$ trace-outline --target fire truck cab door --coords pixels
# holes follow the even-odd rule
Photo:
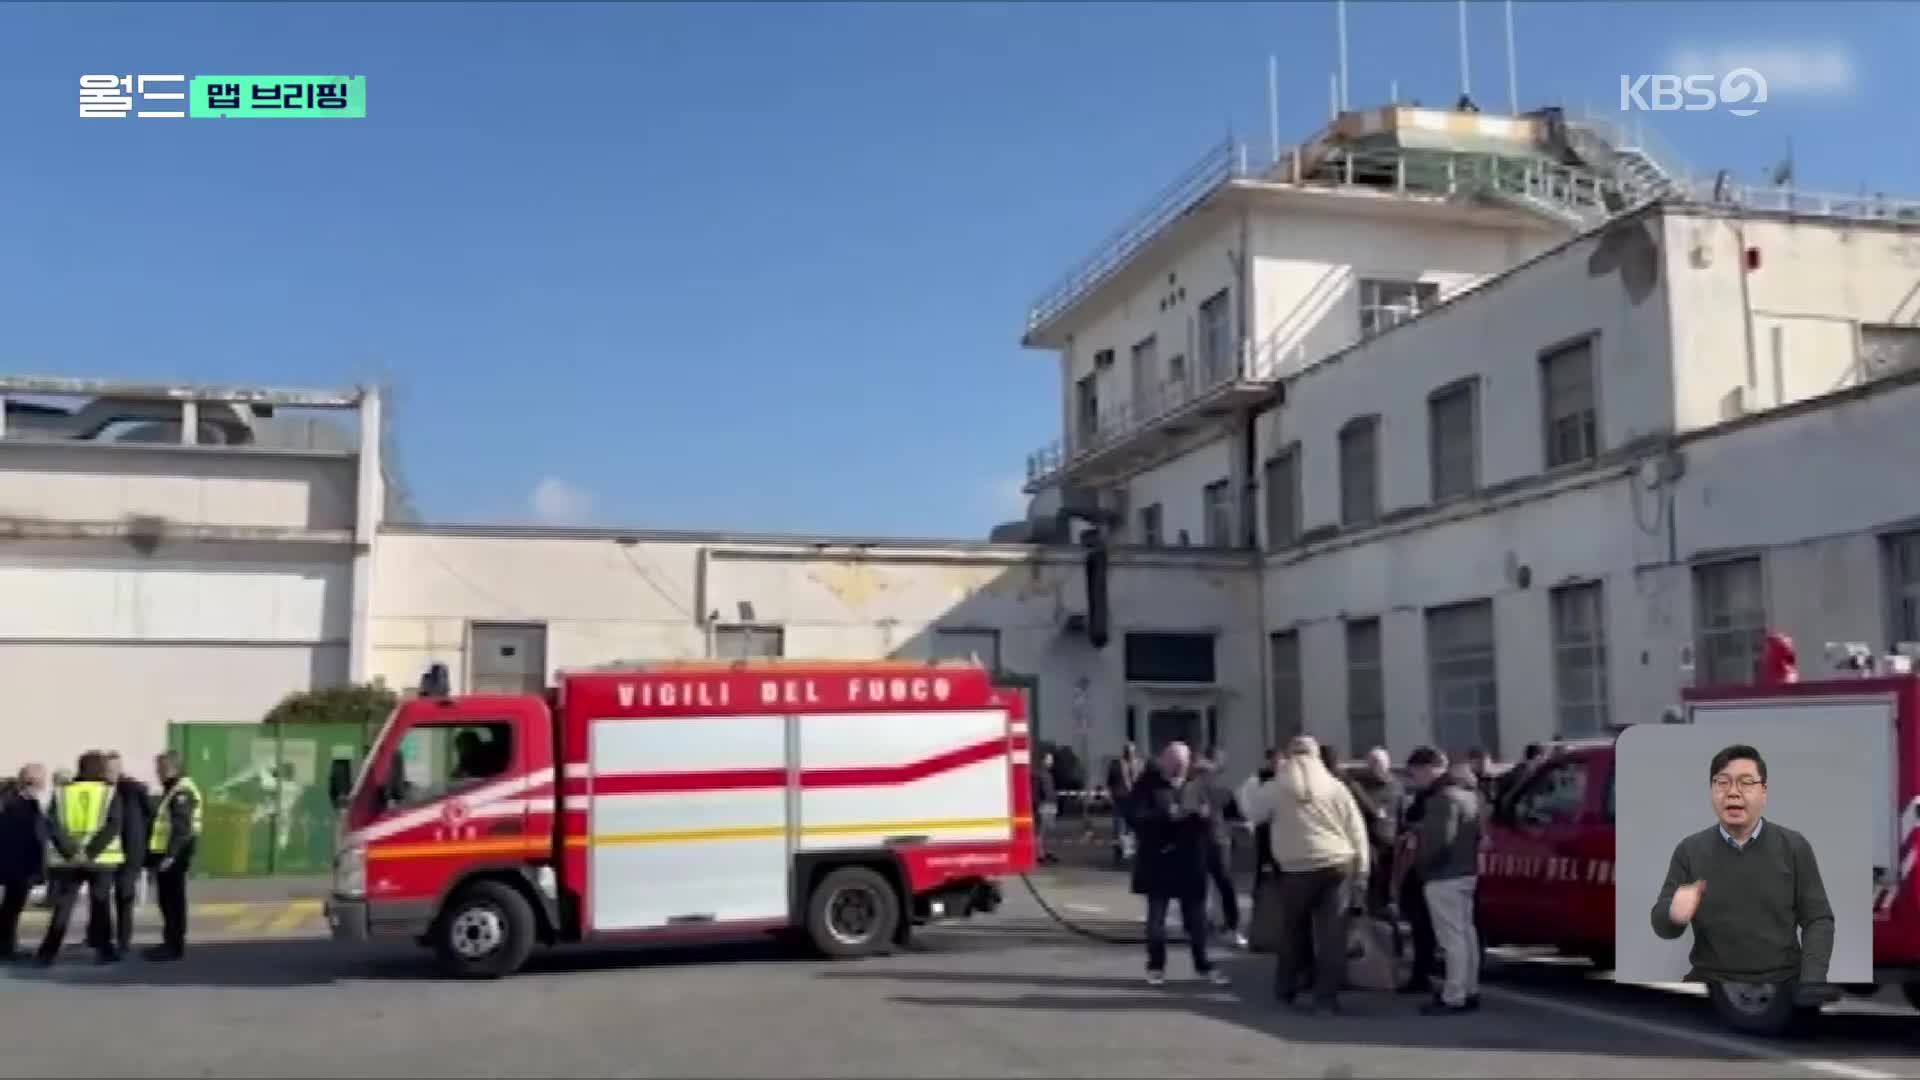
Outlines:
[[[1556,928],[1573,917],[1573,905],[1587,906],[1593,897],[1571,895],[1569,889],[1579,888],[1583,894],[1599,883],[1588,881],[1593,852],[1587,851],[1595,823],[1589,822],[1589,785],[1594,779],[1588,758],[1566,757],[1547,764],[1527,780],[1492,827],[1497,830],[1486,874],[1481,885],[1483,920],[1506,929],[1508,936],[1532,943],[1555,942]],[[1611,905],[1612,889],[1610,878],[1604,885],[1604,900]]]

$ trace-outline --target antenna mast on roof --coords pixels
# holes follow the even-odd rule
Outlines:
[[[1349,107],[1348,56],[1346,13],[1345,0],[1336,0],[1336,13],[1338,52],[1338,81],[1336,93],[1336,115]]]
[[[1510,99],[1510,115],[1519,115],[1515,35],[1514,26],[1514,7],[1513,0],[1505,0],[1505,38],[1507,57],[1509,93]]]
[[[1268,89],[1269,127],[1272,161],[1278,162],[1280,155],[1280,138],[1278,112],[1278,70],[1277,55],[1269,54],[1269,85]]]
[[[1461,81],[1461,92],[1463,100],[1471,97],[1470,77],[1470,64],[1468,40],[1468,17],[1466,0],[1458,0],[1458,29]]]

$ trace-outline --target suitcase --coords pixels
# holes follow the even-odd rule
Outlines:
[[[1283,917],[1279,875],[1269,873],[1262,876],[1254,891],[1251,914],[1248,923],[1248,935],[1249,951],[1273,954],[1281,937]]]
[[[1354,989],[1390,992],[1405,984],[1411,978],[1412,960],[1409,937],[1396,922],[1370,916],[1356,916],[1350,920],[1348,932],[1348,958],[1346,982]]]

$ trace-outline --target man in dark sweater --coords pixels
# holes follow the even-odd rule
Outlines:
[[[125,774],[123,759],[117,751],[104,752],[106,780],[118,797],[124,862],[112,872],[112,900],[109,920],[99,921],[100,908],[91,908],[86,934],[88,943],[96,949],[111,944],[114,956],[125,956],[132,945],[135,913],[148,845],[151,815],[146,785]]]
[[[1718,824],[1684,838],[1675,848],[1663,886],[1651,910],[1652,929],[1661,939],[1677,939],[1691,924],[1694,934],[1687,981],[1797,984],[1815,995],[1825,991],[1835,932],[1834,918],[1811,846],[1802,834],[1763,817],[1767,793],[1767,768],[1759,752],[1749,745],[1731,745],[1715,755],[1710,764],[1710,787]]]

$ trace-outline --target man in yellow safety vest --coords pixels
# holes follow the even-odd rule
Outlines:
[[[155,758],[155,769],[163,790],[154,814],[147,862],[154,869],[157,898],[163,921],[162,943],[146,951],[146,957],[155,960],[178,960],[184,955],[187,921],[186,881],[203,820],[203,799],[195,783],[183,773],[181,756],[171,749]]]
[[[121,811],[119,793],[106,780],[105,755],[90,751],[79,759],[76,779],[53,794],[48,813],[49,854],[47,875],[52,912],[45,937],[35,959],[38,966],[51,966],[63,945],[75,903],[83,886],[88,892],[91,921],[100,926],[108,925],[115,875],[127,860],[121,835]],[[119,950],[110,936],[93,943],[100,962],[119,960]]]

